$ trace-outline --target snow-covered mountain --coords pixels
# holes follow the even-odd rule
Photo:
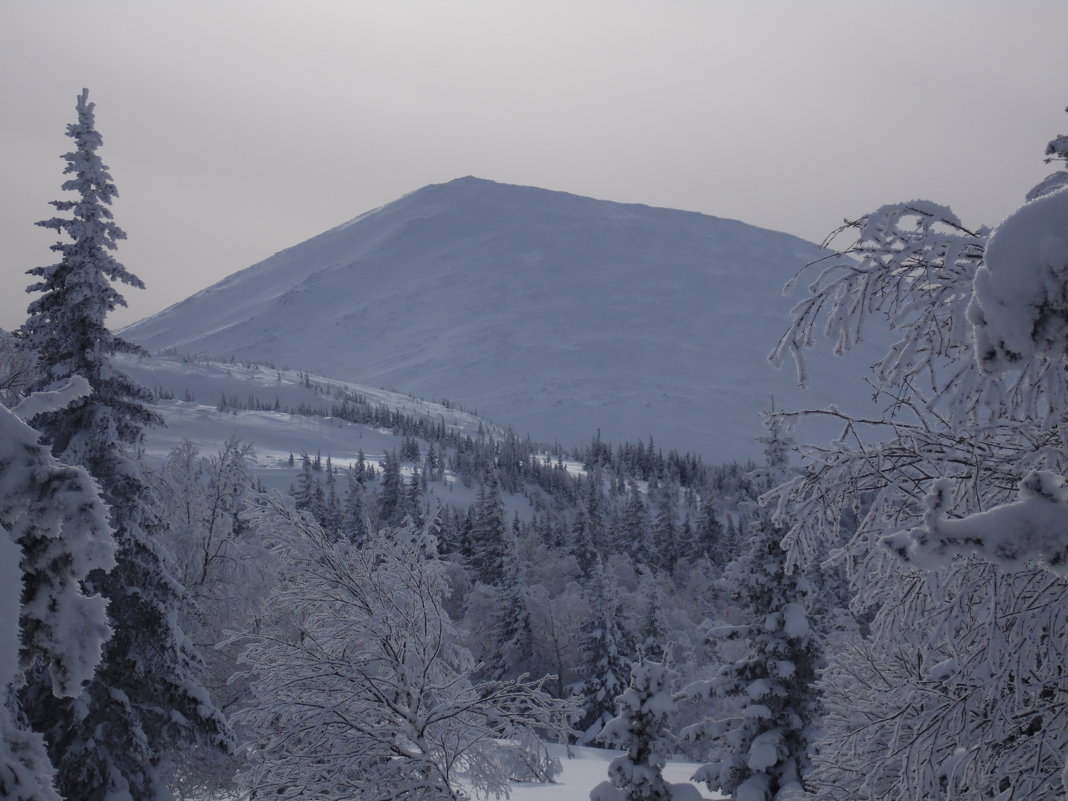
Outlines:
[[[821,255],[818,247],[795,237],[697,213],[617,203],[467,177],[424,188],[245,269],[124,331],[124,336],[148,347],[260,360],[434,399],[449,399],[537,439],[569,444],[586,442],[598,431],[609,441],[654,439],[660,447],[695,451],[714,461],[757,456],[760,414],[774,396],[779,406],[822,405],[852,386],[859,405],[867,394],[860,377],[875,351],[856,354],[849,360],[812,357],[813,391],[798,391],[792,369],[772,370],[764,359],[785,327],[792,300],[781,296],[781,287],[803,265]]]

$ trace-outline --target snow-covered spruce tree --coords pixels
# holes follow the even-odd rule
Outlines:
[[[813,282],[775,356],[810,345],[820,322],[841,350],[853,346],[870,311],[882,313],[900,337],[874,369],[872,380],[889,404],[885,420],[857,420],[836,409],[821,412],[841,419],[845,433],[830,447],[808,449],[804,473],[775,493],[794,523],[786,539],[793,560],[822,559],[830,550],[850,571],[856,610],[873,613],[870,636],[833,655],[822,680],[828,714],[811,781],[821,799],[945,798],[1050,801],[1063,795],[1061,775],[1068,749],[1068,702],[1063,657],[1068,651],[1068,581],[1055,570],[1056,550],[1048,548],[1048,529],[1015,527],[1011,507],[1018,486],[1021,506],[1046,510],[1060,503],[1057,477],[1068,473],[1064,423],[1068,413],[1065,334],[1068,243],[1066,176],[1062,171],[1031,190],[1029,201],[991,236],[985,229],[969,231],[949,209],[923,200],[886,206],[847,226],[857,237]],[[842,543],[838,521],[856,509],[866,509],[854,536]],[[966,556],[972,552],[990,558],[994,546],[1011,546],[990,562]],[[921,572],[901,556],[935,570]],[[1043,519],[1064,521],[1058,508]],[[1049,150],[1055,156],[1065,140],[1058,138]]]
[[[676,703],[671,690],[671,673],[664,664],[651,661],[633,663],[628,688],[616,699],[618,714],[606,724],[597,739],[610,747],[622,748],[625,753],[611,761],[608,771],[609,780],[595,787],[590,794],[590,801],[687,801],[701,797],[691,784],[675,785],[665,780],[661,772],[668,758],[675,750],[675,741],[668,728]]]
[[[476,579],[486,585],[497,586],[503,581],[509,556],[506,542],[508,531],[499,480],[495,472],[491,469],[485,473],[474,508],[474,519],[469,541],[470,545],[470,563]]]
[[[534,762],[548,768],[541,737],[566,738],[571,703],[551,698],[536,680],[474,681],[475,663],[443,607],[446,564],[436,557],[434,540],[422,530],[385,530],[372,535],[362,549],[329,539],[313,519],[269,498],[253,524],[285,544],[280,555],[284,573],[270,604],[279,614],[278,626],[249,636],[243,658],[254,672],[254,703],[235,718],[256,734],[249,753],[252,767],[246,778],[250,792],[275,798],[359,799],[363,801],[457,801],[465,797],[459,778],[479,795],[507,793],[513,771]]]
[[[685,729],[682,736],[695,741],[708,741],[711,759],[693,777],[739,801],[771,801],[801,794],[809,764],[810,729],[817,723],[820,711],[815,682],[820,650],[809,625],[807,608],[811,601],[812,588],[804,576],[787,568],[786,554],[780,545],[785,529],[776,523],[770,510],[754,505],[745,511],[751,532],[742,557],[728,565],[722,581],[730,598],[740,606],[750,621],[739,627],[720,627],[712,636],[744,637],[747,652],[741,659],[723,666],[715,678],[690,685],[684,693],[696,699],[714,696],[733,701],[736,710],[727,718],[701,722]],[[757,490],[767,490],[786,479],[790,441],[783,430],[783,419],[770,414],[765,421],[770,433],[764,439],[766,466],[751,477]]]
[[[178,625],[176,615],[183,591],[166,569],[156,539],[159,526],[155,499],[135,458],[144,426],[160,420],[146,404],[152,395],[113,367],[112,354],[140,350],[111,333],[103,323],[108,312],[125,303],[112,282],[143,286],[110,255],[124,234],[113,221],[109,205],[117,192],[96,150],[101,143],[86,90],[77,99],[78,121],[67,128],[76,148],[65,156],[69,178],[61,187],[76,198],[52,202],[57,210],[72,214],[39,223],[71,238],[51,246],[61,259],[54,265],[29,270],[40,279],[27,290],[42,294],[30,304],[22,335],[38,355],[39,375],[33,389],[46,390],[76,375],[87,379],[93,393],[60,410],[41,413],[32,420],[59,459],[86,468],[100,483],[115,534],[117,566],[108,573],[98,569],[89,576],[88,587],[106,597],[112,633],[95,676],[78,699],[57,698],[52,691],[56,679],[53,665],[39,665],[22,690],[21,700],[33,728],[43,733],[57,771],[57,785],[62,795],[84,801],[118,797],[154,799],[166,794],[165,764],[171,754],[185,746],[207,742],[221,749],[227,745],[227,727],[199,681],[200,659]]]
[[[84,379],[74,379],[64,391],[32,395],[13,411],[0,403],[0,577],[0,797],[14,801],[59,801],[54,785],[54,769],[41,734],[29,730],[17,693],[24,683],[24,671],[48,663],[52,682],[47,691],[66,699],[79,694],[96,667],[109,631],[104,599],[88,590],[86,580],[91,572],[114,566],[114,542],[97,486],[83,469],[59,463],[39,441],[39,434],[19,418],[48,409],[56,410],[90,391]]]
[[[581,627],[582,664],[579,672],[582,679],[574,688],[581,697],[583,714],[578,724],[579,742],[592,743],[596,736],[615,713],[615,699],[626,688],[634,647],[623,626],[624,609],[617,589],[609,580],[601,559],[596,559],[587,588],[589,615]]]
[[[497,679],[516,677],[528,672],[534,656],[534,638],[530,608],[530,589],[526,566],[519,551],[515,529],[505,532],[506,556],[504,570],[498,593],[498,601],[495,607],[494,634],[494,648],[487,660],[487,671],[490,678]]]

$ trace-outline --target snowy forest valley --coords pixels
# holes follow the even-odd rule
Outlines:
[[[56,216],[39,223],[57,234],[52,266],[31,268],[26,323],[0,335],[0,629],[0,798],[27,801],[159,801],[172,798],[444,801],[509,796],[524,801],[799,801],[1051,801],[1065,798],[1068,764],[1068,170],[1056,169],[995,227],[970,227],[946,206],[919,200],[889,204],[845,224],[823,247],[730,221],[466,179],[425,188],[253,266],[124,331],[111,331],[105,319],[142,282],[117,260],[124,234],[109,210],[116,189],[100,154],[92,102],[79,95]],[[347,307],[360,292],[382,307],[445,271],[464,294],[437,294],[390,339],[378,319]],[[612,287],[580,283],[561,293],[589,310],[551,304],[538,277],[581,272],[585,263],[611,275]],[[719,282],[727,299],[705,329],[630,322],[643,310],[690,321]],[[690,367],[729,312],[753,319],[712,366]],[[1068,158],[1068,137],[1053,138],[1045,156],[1057,168]],[[649,427],[660,402],[670,420],[662,440]],[[779,285],[797,275],[795,298],[777,301]],[[627,296],[626,269],[647,283]],[[596,350],[619,339],[630,353]]]

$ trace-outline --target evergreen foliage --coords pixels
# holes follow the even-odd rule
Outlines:
[[[671,716],[675,709],[675,700],[671,691],[671,673],[664,664],[653,661],[643,661],[632,665],[629,685],[616,700],[619,714],[606,724],[596,739],[608,746],[623,749],[625,753],[611,761],[609,768],[609,781],[597,786],[590,794],[591,801],[672,801],[673,786],[663,778],[662,771],[668,758],[674,751],[675,741],[668,728]]]
[[[810,766],[809,751],[812,730],[820,717],[819,697],[814,686],[821,653],[807,616],[813,588],[803,576],[787,568],[787,556],[780,544],[786,529],[775,522],[772,512],[755,505],[746,511],[753,527],[743,556],[729,566],[723,580],[731,599],[741,606],[749,622],[739,627],[722,627],[712,635],[745,638],[746,651],[742,659],[723,665],[715,679],[693,684],[685,691],[696,699],[715,695],[733,702],[734,709],[728,718],[705,721],[688,728],[684,735],[694,741],[710,741],[712,759],[693,778],[740,801],[773,801],[785,799],[804,790],[804,776]],[[767,490],[786,479],[790,440],[784,435],[782,418],[768,416],[769,436],[764,439],[767,466],[754,477],[757,487]]]
[[[0,406],[0,588],[0,797],[21,801],[59,801],[53,781],[55,771],[41,735],[29,728],[17,693],[25,684],[24,673],[49,665],[52,685],[46,690],[61,699],[77,696],[99,662],[103,645],[110,634],[104,600],[88,587],[89,574],[114,566],[114,544],[105,506],[96,485],[83,469],[59,463],[39,440],[39,434],[18,417],[19,411]],[[45,404],[40,396],[28,398],[22,406],[59,408],[89,392],[87,383],[80,378]]]
[[[102,663],[80,699],[57,698],[51,691],[52,667],[39,665],[21,695],[32,726],[44,734],[57,769],[57,785],[64,796],[89,801],[124,795],[137,801],[166,794],[166,762],[181,748],[206,743],[218,748],[228,748],[228,727],[200,682],[201,661],[176,620],[184,592],[167,570],[158,542],[158,505],[136,459],[144,425],[159,423],[159,418],[146,404],[152,395],[113,367],[110,355],[139,350],[109,332],[103,321],[107,313],[125,302],[111,282],[143,286],[110,255],[124,235],[113,221],[109,206],[117,192],[96,150],[101,143],[86,90],[77,100],[78,121],[67,128],[76,148],[66,155],[64,190],[76,192],[76,199],[52,201],[57,210],[71,212],[71,217],[55,217],[40,223],[72,239],[51,246],[61,257],[57,264],[28,271],[41,279],[28,289],[42,295],[31,303],[22,335],[38,355],[39,377],[33,388],[44,389],[77,375],[86,379],[94,392],[67,408],[38,415],[34,421],[58,458],[84,467],[100,482],[117,542],[116,567],[109,572],[93,571],[87,584],[108,599],[113,636],[105,648]]]
[[[634,651],[633,643],[623,627],[624,611],[616,586],[609,580],[602,562],[598,559],[594,564],[588,588],[589,615],[582,627],[582,665],[580,669],[581,683],[576,687],[582,699],[583,714],[578,724],[581,743],[593,742],[606,722],[615,715],[615,698],[625,690]]]

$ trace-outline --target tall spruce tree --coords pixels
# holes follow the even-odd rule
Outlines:
[[[40,374],[33,389],[47,389],[78,374],[89,382],[93,393],[63,409],[36,416],[34,421],[58,459],[84,467],[99,481],[115,533],[117,566],[109,572],[94,570],[86,584],[107,599],[112,635],[96,675],[78,699],[57,698],[52,692],[51,668],[44,664],[30,676],[21,697],[32,726],[44,734],[57,774],[57,788],[66,798],[93,801],[106,798],[155,799],[168,796],[166,766],[177,751],[196,746],[227,747],[228,727],[200,681],[201,662],[176,620],[184,591],[168,572],[155,537],[160,526],[152,495],[136,457],[144,426],[161,421],[148,405],[152,394],[116,370],[111,355],[141,350],[111,333],[103,323],[108,312],[126,303],[112,283],[144,286],[110,255],[125,234],[113,221],[109,205],[118,192],[96,151],[101,143],[86,89],[77,98],[77,122],[68,126],[67,135],[75,141],[75,149],[65,155],[67,180],[61,189],[74,192],[76,198],[51,202],[58,211],[71,213],[38,223],[71,239],[51,246],[60,257],[58,263],[28,271],[40,279],[27,290],[42,293],[29,307],[22,335],[38,355]]]
[[[815,682],[821,652],[807,616],[813,589],[805,577],[787,568],[787,555],[780,543],[786,531],[766,508],[753,504],[743,511],[753,530],[742,556],[727,567],[723,581],[731,597],[750,618],[745,625],[719,629],[721,636],[744,638],[747,648],[741,659],[724,665],[713,680],[692,684],[685,692],[695,698],[717,696],[734,702],[734,712],[723,719],[698,723],[683,732],[686,739],[711,742],[710,760],[693,777],[739,801],[780,801],[802,794],[804,776],[810,766],[809,749],[820,708]],[[754,490],[766,491],[786,480],[790,441],[782,429],[782,419],[768,416],[769,434],[764,438],[766,467],[752,475]]]
[[[508,547],[506,536],[508,531],[499,480],[495,471],[487,469],[474,509],[474,524],[470,534],[471,548],[470,563],[478,581],[488,585],[500,586],[506,574],[508,558]]]
[[[582,744],[593,742],[606,722],[615,716],[615,698],[627,688],[631,662],[634,655],[634,644],[623,628],[624,608],[616,587],[609,579],[601,560],[597,559],[594,563],[587,591],[590,616],[583,622],[581,635],[583,662],[580,668],[581,681],[576,688],[582,699],[584,712],[577,726]]]

